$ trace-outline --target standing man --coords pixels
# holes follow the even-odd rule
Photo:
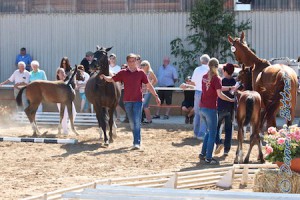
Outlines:
[[[0,86],[10,82],[14,82],[14,97],[16,98],[21,88],[25,86],[29,83],[30,74],[29,73],[25,68],[26,64],[22,61],[21,60],[18,64],[18,68],[20,69],[15,70],[13,74],[10,77],[10,78],[0,84]],[[28,106],[25,92],[23,92],[22,95],[22,101],[25,109]]]
[[[81,63],[79,64],[84,66],[84,71],[90,75],[91,73],[90,66],[94,61],[95,63],[94,57],[94,53],[90,51],[86,52],[86,55],[81,62]]]
[[[175,83],[178,79],[178,74],[176,68],[172,65],[170,63],[170,58],[168,57],[164,57],[163,61],[163,65],[159,67],[158,72],[158,86],[161,87],[174,87]],[[158,93],[160,99],[162,104],[163,104],[165,100],[167,106],[172,104],[172,90],[159,90]],[[158,107],[156,111],[156,115],[152,117],[154,118],[152,119],[159,119],[160,117],[160,107]],[[164,116],[164,119],[169,119],[169,117],[170,107],[166,107],[166,112]]]
[[[108,82],[124,82],[124,95],[123,99],[125,106],[126,112],[128,116],[131,129],[133,133],[133,146],[132,150],[140,149],[141,137],[141,122],[142,100],[142,83],[146,84],[150,92],[155,96],[157,104],[160,105],[160,100],[155,90],[152,85],[148,80],[146,75],[143,70],[139,69],[137,66],[137,58],[135,54],[129,54],[126,58],[128,66],[127,68],[122,70],[113,77],[109,76],[105,76],[104,74],[101,74],[100,77],[101,78]]]
[[[210,57],[206,54],[205,54],[200,57],[200,66],[199,66],[194,70],[190,84],[195,86],[194,106],[194,135],[197,139],[202,140],[206,131],[206,128],[204,124],[200,122],[200,113],[199,113],[201,97],[202,93],[202,79],[203,75],[207,73],[209,70],[208,63],[210,59]]]
[[[20,50],[20,54],[19,54],[16,56],[15,65],[18,66],[18,64],[21,60],[22,61],[24,62],[26,66],[25,68],[28,72],[31,71],[31,65],[32,59],[30,55],[26,53],[26,48],[24,47],[23,46]]]

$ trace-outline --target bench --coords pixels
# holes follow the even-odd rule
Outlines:
[[[58,112],[37,112],[36,115],[36,120],[37,124],[56,124],[58,125],[60,117]],[[74,123],[75,125],[86,126],[97,126],[98,124],[95,113],[77,113]],[[25,113],[26,112],[17,112],[15,118],[16,121],[20,123],[29,123],[29,121]]]

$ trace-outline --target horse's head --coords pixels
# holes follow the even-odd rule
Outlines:
[[[231,45],[231,50],[234,54],[237,61],[248,66],[252,66],[253,64],[253,60],[250,59],[255,55],[250,49],[245,41],[245,35],[243,31],[240,38],[235,38],[233,39],[229,34],[228,36],[228,40]]]
[[[112,48],[113,47],[108,48],[102,47],[97,46],[97,50],[94,54],[94,58],[96,59],[96,66],[94,66],[100,70],[99,74],[103,74],[108,76],[109,74],[109,65],[107,52],[111,50]]]
[[[238,75],[237,80],[237,81],[241,82],[244,88],[244,90],[252,90],[252,68],[250,67],[245,67],[243,64],[242,66],[242,71],[241,69]]]

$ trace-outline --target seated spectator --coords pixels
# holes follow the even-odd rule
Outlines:
[[[20,50],[20,54],[19,54],[16,56],[15,65],[18,66],[18,63],[21,61],[23,61],[25,64],[26,65],[25,68],[28,72],[31,70],[31,65],[32,59],[30,55],[26,53],[26,48],[24,47],[23,46]]]
[[[30,73],[29,83],[30,82],[37,80],[47,80],[47,79],[46,75],[44,71],[39,69],[39,62],[35,60],[31,62],[31,66],[32,70]],[[41,103],[38,108],[37,112],[42,112],[43,108],[42,103]]]
[[[190,84],[191,82],[191,78],[192,77],[188,76],[185,81],[186,83],[181,84],[180,87],[181,88],[184,90],[184,99],[182,103],[182,110],[185,114],[185,123],[188,124],[193,124],[194,112],[194,99],[195,91],[193,90],[185,90],[189,88],[194,88],[194,86]]]
[[[29,83],[29,79],[30,75],[28,71],[25,69],[26,65],[23,61],[21,61],[18,63],[18,67],[19,69],[14,71],[14,72],[10,77],[10,78],[0,84],[0,86],[10,82],[14,82],[14,97],[16,98],[21,88],[25,86]],[[22,95],[22,100],[24,108],[25,109],[28,105],[25,91]]]
[[[88,112],[89,104],[87,99],[85,95],[85,88],[86,84],[90,77],[90,75],[84,71],[84,66],[82,65],[78,65],[77,67],[79,74],[80,72],[82,76],[76,76],[76,87],[79,91],[79,92],[81,99],[81,103],[80,112]]]

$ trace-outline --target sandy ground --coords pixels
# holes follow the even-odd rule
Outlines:
[[[236,130],[234,136],[233,145],[228,157],[221,156],[216,158],[221,161],[219,166],[212,166],[199,162],[198,155],[203,142],[193,138],[192,125],[156,124],[154,123],[149,125],[143,125],[142,130],[142,144],[143,150],[137,151],[131,151],[132,141],[132,134],[129,128],[128,124],[119,124],[117,129],[118,133],[118,138],[108,148],[104,148],[99,138],[98,128],[94,127],[76,127],[80,135],[69,134],[68,138],[76,138],[80,142],[77,144],[52,144],[30,143],[0,142],[1,156],[0,199],[19,199],[85,183],[96,180],[117,177],[124,177],[162,173],[169,172],[193,170],[214,167],[227,166],[231,166],[235,155],[236,145]],[[0,125],[0,136],[23,137],[29,137],[33,134],[30,125],[13,125],[8,123]],[[56,126],[51,126],[39,125],[42,132],[48,131],[47,137],[53,137],[62,138],[64,137],[56,135],[57,131]],[[250,162],[257,163],[257,147],[254,147],[253,152],[250,158]],[[244,156],[248,145],[249,141],[247,139],[244,148]]]

